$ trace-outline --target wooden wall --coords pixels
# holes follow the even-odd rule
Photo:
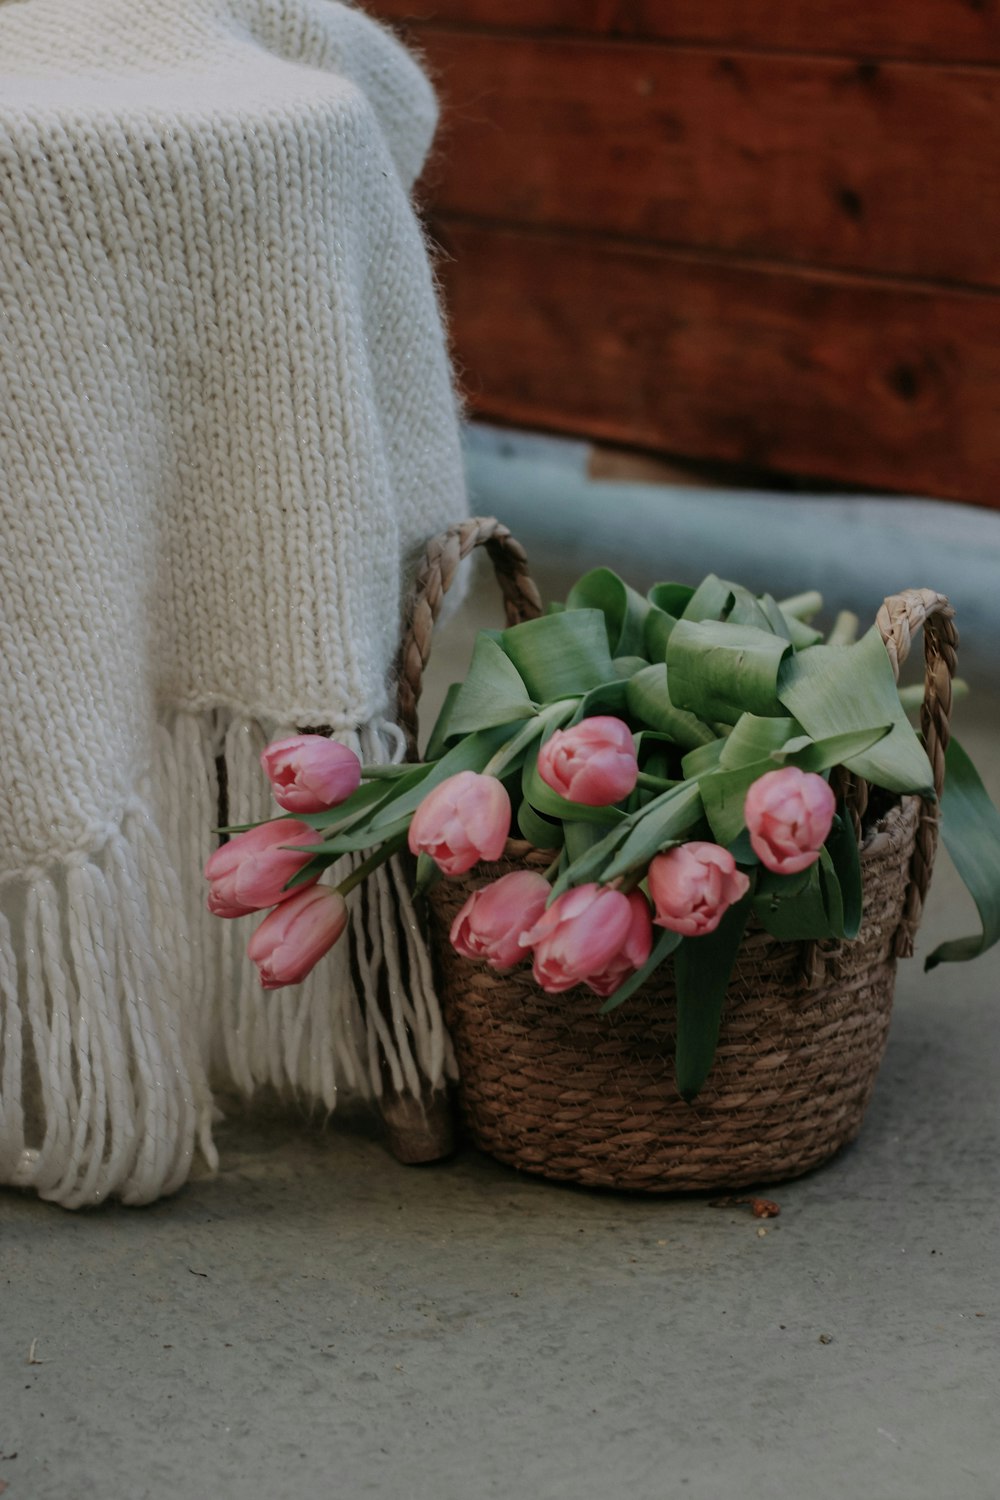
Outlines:
[[[426,184],[457,356],[472,409],[485,416],[687,455],[722,459],[871,486],[1000,504],[1000,7],[995,0],[769,0],[377,0],[367,8],[395,24],[421,49],[444,101],[444,130]]]

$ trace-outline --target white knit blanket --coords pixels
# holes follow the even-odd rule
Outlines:
[[[217,757],[225,764],[232,822],[265,816],[271,806],[256,755],[269,737],[297,726],[328,725],[371,758],[398,755],[386,679],[397,639],[402,563],[424,539],[465,511],[455,405],[428,260],[408,198],[436,123],[434,98],[419,68],[389,34],[354,9],[325,0],[0,0],[0,1178],[72,1207],[114,1195],[138,1204],[183,1183],[197,1143],[212,1162],[210,1083],[252,1092],[265,1083],[332,1110],[341,1085],[366,1091],[441,1083],[447,1044],[400,872],[384,870],[344,940],[303,986],[264,996],[243,953],[253,920],[224,923],[205,914],[202,870],[217,819]]]

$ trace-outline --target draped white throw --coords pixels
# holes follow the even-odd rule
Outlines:
[[[213,1161],[211,1085],[276,1088],[332,1109],[340,1086],[368,1091],[438,1084],[448,1064],[446,1039],[401,873],[390,866],[355,909],[349,934],[303,985],[265,996],[243,952],[255,919],[226,923],[206,915],[201,872],[217,818],[217,765],[225,766],[231,822],[264,816],[273,805],[256,757],[274,733],[323,724],[372,759],[399,756],[389,683],[406,559],[425,538],[465,513],[456,408],[429,263],[408,196],[433,134],[436,102],[420,69],[390,34],[350,6],[321,0],[0,0],[0,1179],[75,1208],[111,1195],[145,1203],[185,1181],[196,1145]]]

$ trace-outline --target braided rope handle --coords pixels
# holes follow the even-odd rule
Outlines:
[[[945,775],[945,756],[951,733],[952,684],[957,665],[958,632],[954,624],[954,610],[945,596],[930,589],[911,589],[886,598],[875,619],[898,682],[900,668],[908,655],[915,631],[924,628],[925,664],[924,695],[921,710],[921,727],[938,800],[942,793]],[[930,880],[937,840],[940,815],[939,802],[924,801],[918,826],[903,914],[894,942],[897,957],[911,956]]]
[[[399,724],[405,733],[409,755],[416,756],[419,702],[424,668],[429,658],[434,627],[459,565],[478,545],[487,548],[503,597],[508,626],[538,617],[543,611],[540,595],[528,572],[525,550],[496,518],[473,518],[456,525],[430,541],[409,597],[396,667]],[[916,632],[923,626],[925,645],[925,684],[920,723],[938,797],[943,789],[958,641],[953,609],[944,595],[928,589],[911,589],[886,598],[875,617],[897,680]],[[895,942],[896,956],[911,955],[930,879],[937,840],[939,817],[938,805],[925,800],[918,829],[903,914]],[[858,828],[869,797],[866,783],[843,772],[841,790]]]
[[[526,553],[507,528],[495,518],[472,518],[450,528],[430,541],[413,584],[404,616],[404,627],[396,664],[398,721],[406,737],[408,754],[415,759],[418,733],[418,709],[423,673],[430,654],[433,631],[446,594],[454,580],[459,565],[478,545],[487,548],[503,598],[508,626],[539,617],[543,610],[539,592],[529,575]]]

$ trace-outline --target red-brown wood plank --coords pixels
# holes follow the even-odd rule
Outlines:
[[[445,212],[535,226],[555,226],[858,270],[1000,286],[1000,70],[852,64],[829,59],[710,53],[558,39],[490,37],[451,31],[427,33],[423,43],[446,108],[439,154],[428,181],[434,205]]]
[[[516,0],[514,0],[367,0],[366,8],[378,17],[394,21],[467,25],[471,27],[531,31],[564,31],[672,42],[693,42],[870,57],[924,58],[978,62],[1000,62],[1000,7],[995,0]]]
[[[458,362],[472,408],[492,418],[700,457],[710,457],[893,490],[953,497],[996,507],[1000,493],[1000,296],[879,283],[861,278],[721,263],[554,234],[491,230],[447,221],[434,227],[448,254],[441,268]]]

